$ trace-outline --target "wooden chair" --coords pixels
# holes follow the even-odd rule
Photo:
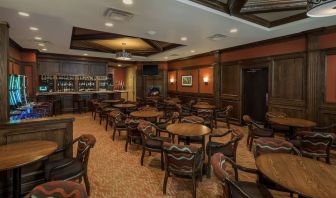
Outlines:
[[[316,132],[327,133],[332,133],[336,135],[336,124],[332,124],[328,126],[322,126],[314,127],[312,131]],[[331,144],[331,149],[332,149],[336,150],[336,141],[333,141],[332,146]]]
[[[315,132],[305,131],[301,131],[296,133],[296,140],[291,140],[291,141],[300,151],[302,155],[303,156],[316,159],[318,160],[320,158],[325,158],[326,163],[330,164],[330,152],[331,146],[335,139],[336,139],[336,135],[333,133],[325,133]]]
[[[253,140],[256,138],[261,137],[274,137],[274,134],[272,129],[268,129],[263,127],[259,125],[254,121],[253,121],[251,117],[247,115],[244,115],[243,118],[244,122],[247,124],[248,128],[247,146],[251,152]]]
[[[233,160],[225,156],[221,153],[217,153],[212,156],[211,161],[212,167],[216,176],[221,182],[223,189],[223,196],[227,198],[272,198],[273,196],[265,186],[254,182],[240,181],[239,179],[238,170],[253,174],[258,174],[257,170],[240,166],[236,164]],[[233,169],[233,171],[230,170]]]
[[[142,140],[141,133],[137,128],[141,120],[132,118],[127,118],[125,121],[126,126],[127,130],[127,133],[125,145],[125,152],[127,152],[129,143],[130,144],[132,144],[132,142],[138,142],[138,144],[142,144]]]
[[[37,186],[24,198],[52,198],[50,197],[57,198],[65,198],[69,197],[69,195],[73,198],[86,198],[88,197],[87,193],[85,189],[82,185],[75,182],[69,181],[52,181]]]
[[[169,138],[160,137],[155,135],[153,130],[154,130],[153,124],[151,122],[143,120],[141,120],[137,128],[141,132],[142,142],[142,147],[141,164],[143,167],[143,163],[146,150],[147,152],[148,150],[150,155],[152,151],[153,152],[157,152],[161,154],[161,168],[163,171],[164,167],[163,162],[164,164],[163,157],[163,143],[166,142],[171,142],[171,139]]]
[[[127,116],[118,110],[114,110],[110,112],[108,118],[109,118],[109,122],[110,124],[113,128],[113,133],[112,138],[114,142],[115,137],[115,133],[118,131],[120,137],[120,132],[123,130],[127,130],[126,122]]]
[[[176,176],[186,177],[190,177],[193,183],[192,198],[196,198],[196,183],[198,178],[202,181],[203,157],[203,153],[202,149],[191,146],[185,146],[177,145],[169,143],[163,143],[164,156],[165,176],[164,175],[163,191],[165,195],[166,193],[167,184],[168,178],[172,174]]]
[[[231,113],[233,109],[233,106],[229,105],[225,107],[224,110],[216,110],[215,113],[215,125],[216,129],[218,127],[218,123],[219,121],[221,122],[225,122],[227,126],[227,128],[231,129],[230,128],[230,123],[229,118]]]
[[[225,132],[213,133],[209,135],[209,142],[207,143],[206,150],[208,158],[208,166],[207,175],[209,179],[211,176],[211,165],[210,160],[211,162],[211,156],[218,152],[222,153],[227,157],[231,158],[235,163],[236,161],[236,153],[239,142],[244,136],[244,134],[238,130],[234,129],[229,129],[229,130]],[[212,140],[216,138],[227,136],[227,135],[231,135],[231,139],[227,142],[216,142]]]
[[[51,161],[47,161],[45,165],[45,176],[47,181],[62,180],[71,180],[78,179],[80,181],[84,180],[87,193],[90,195],[90,186],[87,171],[87,167],[91,148],[93,148],[96,142],[96,138],[92,135],[86,134],[74,139],[72,144],[66,147],[71,147],[77,143],[77,152],[76,157],[70,158],[64,158],[59,160]],[[67,148],[63,148],[54,153],[64,152]]]
[[[206,109],[199,109],[195,112],[197,112],[197,116],[202,117],[204,120],[204,124],[210,128],[212,131],[214,127],[214,110]]]

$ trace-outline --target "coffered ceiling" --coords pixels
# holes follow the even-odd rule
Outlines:
[[[163,61],[186,57],[211,51],[228,48],[254,42],[297,33],[312,29],[336,25],[336,17],[314,18],[305,18],[305,1],[293,0],[212,0],[133,0],[133,5],[125,5],[122,0],[8,0],[0,0],[0,21],[7,21],[10,26],[10,37],[20,45],[25,48],[44,50],[49,53],[53,53],[108,58],[115,58],[115,51],[120,50],[120,42],[127,38],[127,48],[132,46],[133,54],[132,60],[139,61]],[[106,15],[107,9],[116,9],[129,16],[128,20],[118,20],[118,17],[111,17]],[[91,31],[96,31],[100,34],[119,35],[119,37],[114,39],[91,38],[87,40],[82,38],[86,36],[90,37]],[[73,35],[74,26],[87,30],[80,34]],[[18,14],[19,11],[29,13],[29,16],[22,16]],[[31,30],[30,27],[35,27],[39,30]],[[109,26],[104,25],[109,22]]]
[[[184,45],[153,40],[149,39],[118,34],[99,31],[86,29],[77,27],[74,27],[72,32],[71,43],[70,48],[72,49],[93,51],[97,52],[110,53],[116,53],[120,51],[124,50],[133,54],[133,55],[146,57],[172,49]]]
[[[307,0],[190,0],[197,3],[220,11],[240,18],[263,26],[268,27],[272,27],[281,25],[295,21],[307,18],[306,13],[307,4]]]

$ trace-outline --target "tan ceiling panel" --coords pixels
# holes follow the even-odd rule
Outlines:
[[[149,50],[153,49],[152,47],[141,39],[139,38],[129,38],[125,37],[127,38],[122,38],[107,40],[95,40],[89,41],[115,50],[123,50],[121,49],[130,50]],[[122,45],[124,43],[127,45]]]

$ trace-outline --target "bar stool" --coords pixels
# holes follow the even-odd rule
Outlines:
[[[86,100],[80,97],[80,95],[76,94],[74,94],[73,97],[73,113],[77,112],[76,111],[80,114],[82,111],[82,110],[86,105]]]

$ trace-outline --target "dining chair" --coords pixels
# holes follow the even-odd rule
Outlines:
[[[326,163],[330,164],[330,152],[331,146],[335,139],[336,139],[336,135],[333,133],[324,133],[318,132],[304,131],[300,131],[296,133],[296,139],[290,141],[299,149],[303,156],[316,159],[318,160],[320,158],[325,158]]]
[[[172,174],[178,177],[187,177],[192,179],[193,186],[192,187],[192,198],[196,198],[196,189],[197,185],[196,184],[198,178],[201,182],[202,180],[203,158],[203,150],[199,148],[192,146],[181,145],[177,145],[165,142],[163,145],[164,157],[164,161],[165,173],[163,185],[163,193],[166,194],[167,185],[168,179]]]
[[[214,110],[208,109],[198,109],[196,112],[198,117],[202,117],[204,121],[204,124],[210,128],[212,131],[214,127]]]
[[[215,110],[215,125],[216,129],[218,126],[218,122],[222,122],[226,123],[228,129],[229,128],[230,130],[230,122],[229,118],[231,113],[233,109],[233,106],[231,105],[226,106],[223,110]]]
[[[152,123],[148,121],[142,120],[141,120],[137,128],[141,132],[142,142],[142,151],[141,160],[140,160],[142,167],[143,165],[144,157],[147,150],[151,156],[151,152],[157,152],[161,154],[161,169],[164,170],[163,151],[163,143],[166,142],[171,142],[171,140],[168,136],[168,138],[157,136],[154,133],[154,128]]]
[[[257,175],[258,171],[254,169],[243,167],[237,164],[231,159],[225,156],[221,153],[217,153],[212,156],[211,161],[215,176],[220,180],[223,190],[223,197],[232,198],[272,198],[273,196],[265,186],[256,182],[240,181],[239,179],[238,170],[249,173]]]
[[[274,137],[274,133],[272,129],[268,129],[261,126],[256,123],[250,116],[246,115],[244,115],[243,118],[244,122],[247,124],[248,128],[247,146],[251,152],[253,141],[255,138],[264,137]]]
[[[165,112],[165,117],[159,119],[159,122],[155,124],[157,126],[158,130],[157,129],[158,135],[159,136],[161,136],[161,133],[168,133],[169,137],[173,139],[172,140],[174,143],[175,136],[168,132],[166,128],[167,128],[167,126],[171,124],[178,123],[180,119],[180,115],[179,112],[175,111],[170,111],[166,113]]]
[[[93,148],[96,142],[96,138],[90,134],[85,134],[73,140],[72,144],[68,145],[64,148],[57,150],[54,154],[58,153],[63,152],[77,143],[77,152],[75,157],[66,157],[62,159],[53,161],[47,161],[45,165],[45,177],[47,181],[62,180],[70,180],[79,179],[80,183],[84,179],[86,190],[89,196],[90,194],[90,185],[87,172],[87,169],[89,158],[91,148]]]
[[[244,136],[244,134],[240,131],[236,129],[230,129],[224,132],[221,131],[223,130],[217,129],[215,132],[209,135],[209,142],[208,142],[206,147],[206,151],[208,158],[207,175],[209,179],[211,176],[211,165],[210,160],[211,162],[211,156],[219,152],[223,154],[231,159],[235,162],[236,162],[236,158],[237,148],[240,140],[242,140]],[[227,136],[231,134],[230,140],[226,142],[218,141],[213,141],[214,138],[218,138]]]
[[[336,124],[330,124],[332,125],[324,126],[318,126],[313,128],[312,131],[316,132],[327,133],[331,133],[336,134]],[[332,141],[334,142],[331,145],[331,149],[336,150],[336,141]]]
[[[141,133],[137,128],[140,122],[140,120],[135,118],[130,117],[125,120],[125,122],[127,131],[126,138],[125,147],[125,151],[126,153],[128,149],[128,145],[133,143],[132,142],[138,143],[138,144],[142,145]]]
[[[88,197],[87,193],[85,189],[82,185],[75,182],[69,181],[64,181],[60,180],[62,181],[53,181],[41,184],[37,186],[26,196],[23,198],[65,198],[69,197],[74,198],[86,198]]]
[[[110,112],[108,116],[108,122],[113,128],[113,133],[112,138],[114,142],[115,137],[115,133],[118,131],[120,137],[120,132],[124,130],[125,132],[127,129],[126,124],[125,122],[127,118],[127,116],[118,110],[114,110]]]

